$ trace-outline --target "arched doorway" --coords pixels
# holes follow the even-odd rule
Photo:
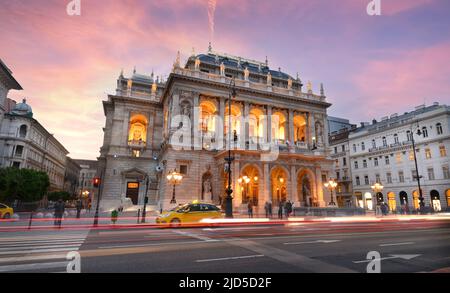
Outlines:
[[[388,200],[388,204],[389,208],[390,211],[395,213],[397,208],[396,203],[396,196],[394,192],[389,192],[387,195]]]
[[[314,185],[315,187],[315,180],[314,175],[310,170],[304,169],[298,173],[297,178],[297,188],[298,200],[302,206],[307,206],[311,207],[314,206],[318,206],[315,190]]]
[[[433,209],[436,212],[438,212],[442,210],[440,200],[440,196],[438,191],[437,190],[433,190],[430,192],[430,196]]]
[[[408,197],[406,192],[405,191],[401,191],[399,194],[400,200],[400,202],[402,206],[404,205],[408,205]]]
[[[279,167],[276,167],[272,170],[271,175],[271,181],[272,203],[277,206],[280,202],[285,202],[287,199],[287,173],[283,168]]]
[[[241,173],[242,174],[238,181],[241,188],[242,196],[242,204],[247,204],[250,200],[254,206],[258,206],[259,202],[259,188],[260,176],[258,168],[252,165],[248,165],[250,166],[245,167]]]
[[[366,192],[364,195],[365,203],[366,208],[369,210],[373,210],[375,209],[374,202],[373,197],[372,199],[372,194],[370,192]]]

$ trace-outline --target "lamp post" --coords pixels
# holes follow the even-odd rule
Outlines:
[[[146,206],[148,202],[148,196],[147,198],[148,193],[149,183],[149,177],[147,173],[146,175],[146,186],[144,202],[143,210],[141,219],[141,223],[145,223],[146,213]]]
[[[377,214],[376,209],[378,205],[378,193],[379,193],[383,190],[384,186],[381,184],[377,182],[375,184],[371,186],[371,189],[374,191],[375,195],[374,209],[375,215]]]
[[[232,141],[231,132],[231,102],[232,98],[236,96],[236,90],[234,77],[230,83],[230,90],[228,102],[228,111],[228,144],[229,142],[228,151],[228,156],[225,160],[228,166],[227,170],[228,174],[228,186],[226,190],[225,207],[225,214],[226,218],[233,218],[232,194],[233,192],[231,184],[232,184],[231,179],[232,175],[231,168],[231,164],[234,159],[231,155],[231,139]]]
[[[173,195],[170,203],[172,204],[176,204],[175,191],[175,189],[176,185],[180,184],[184,176],[175,170],[171,172],[166,177],[169,182],[169,183],[173,185]]]
[[[329,181],[324,184],[324,186],[330,190],[331,194],[331,202],[328,204],[334,206],[336,205],[334,201],[333,192],[333,190],[337,187],[337,183],[334,179],[330,179]]]
[[[416,176],[419,192],[419,200],[420,208],[422,211],[425,205],[425,204],[421,187],[420,183],[420,179],[421,177],[419,174],[417,159],[416,152],[414,136],[414,132],[412,130],[412,126],[411,128],[411,139],[412,143],[414,160],[415,164]],[[417,135],[422,135],[422,133],[419,127],[418,122],[417,124],[418,129],[417,131]]]

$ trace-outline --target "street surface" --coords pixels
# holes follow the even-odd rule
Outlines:
[[[365,273],[370,260],[366,260],[369,252],[376,251],[381,256],[381,273],[450,272],[450,217],[435,216],[419,217],[398,216],[385,218],[364,217],[346,218],[292,219],[283,222],[243,223],[236,225],[219,225],[214,227],[180,228],[176,229],[134,225],[113,227],[101,226],[97,228],[71,228],[67,225],[61,229],[52,228],[0,232],[0,272],[65,272],[69,262],[66,258],[67,252],[78,251],[81,256],[81,273],[111,272],[138,273],[144,272],[163,273],[227,273],[338,272],[347,273],[356,272]]]

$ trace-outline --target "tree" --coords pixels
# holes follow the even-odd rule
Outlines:
[[[67,201],[73,198],[71,194],[67,192],[63,191],[56,191],[48,194],[47,197],[49,201],[57,201],[60,199],[64,200],[62,201]]]
[[[50,184],[48,175],[44,172],[31,170],[32,169],[20,169],[11,167],[9,168],[0,169],[0,200],[5,201],[19,200],[25,202],[33,202],[41,200],[45,195]]]

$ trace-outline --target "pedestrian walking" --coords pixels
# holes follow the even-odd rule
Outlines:
[[[117,210],[113,210],[111,213],[111,220],[113,224],[116,224],[118,217],[119,212]]]
[[[269,216],[269,203],[270,202],[266,201],[264,207],[265,211],[265,215],[267,219]]]
[[[269,213],[269,218],[272,218],[273,216],[273,208],[272,203],[270,200],[269,203],[268,207]]]
[[[283,202],[280,201],[279,203],[278,210],[278,217],[279,219],[283,219]]]
[[[248,205],[248,214],[249,218],[253,218],[253,204],[251,200],[249,198]]]
[[[54,217],[55,215],[55,223],[54,221],[55,226],[57,226],[61,227],[62,222],[62,218],[65,210],[65,204],[61,198],[60,198],[57,203],[56,202],[54,209],[55,207]]]
[[[80,200],[78,200],[76,205],[76,209],[77,213],[76,218],[79,219],[80,217],[81,212],[83,205],[82,206],[82,201]]]

